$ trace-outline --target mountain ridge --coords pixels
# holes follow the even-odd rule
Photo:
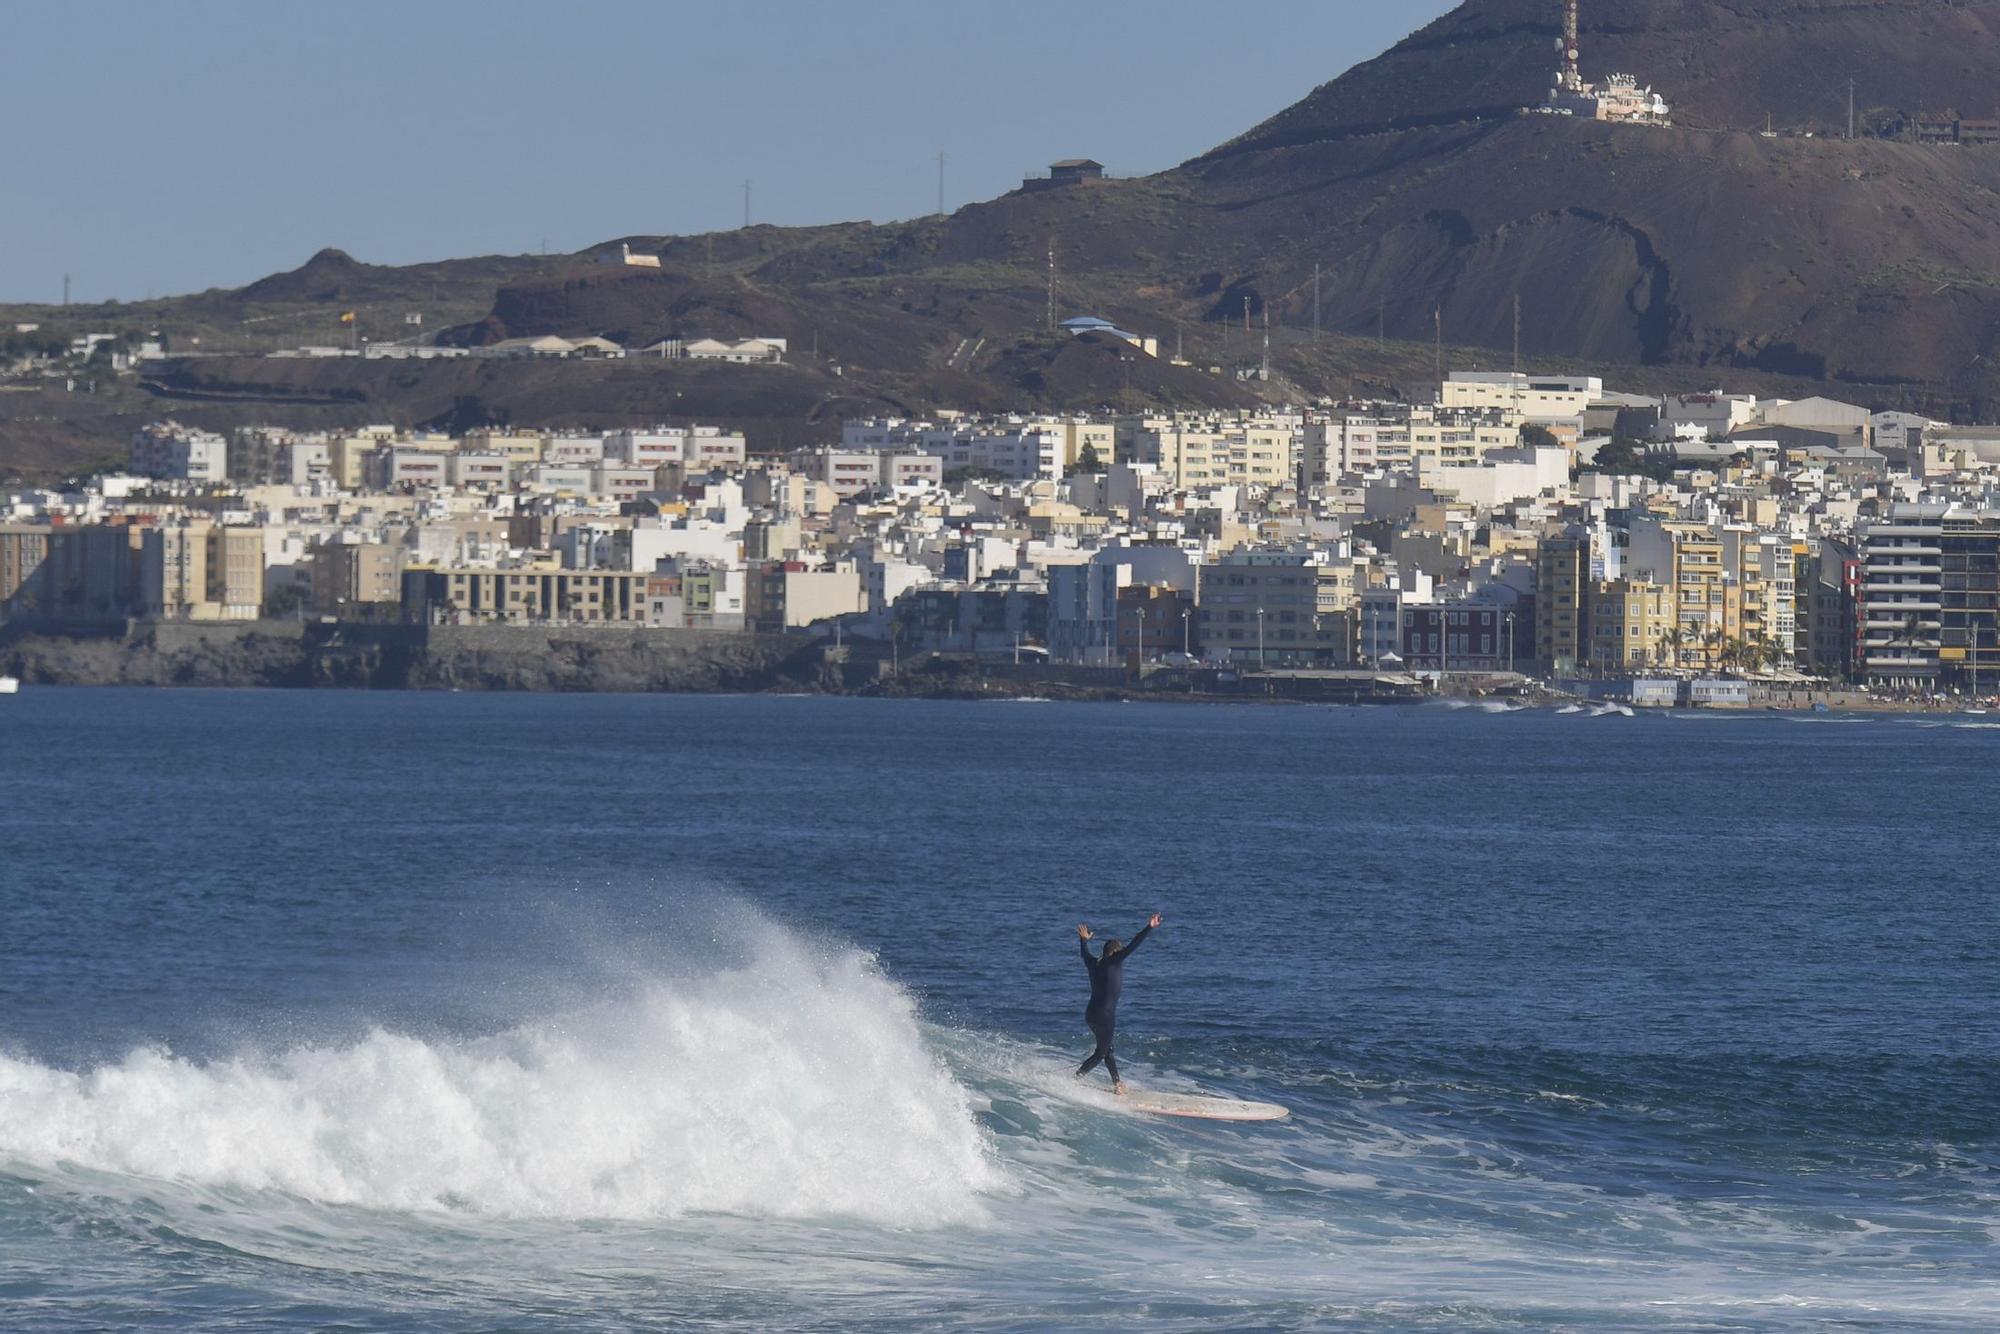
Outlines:
[[[832,404],[914,411],[943,406],[1132,407],[1422,390],[1440,335],[1456,363],[1511,364],[1516,299],[1526,364],[1612,372],[1624,382],[1691,388],[1750,382],[1962,417],[2000,414],[2000,285],[1990,260],[2000,228],[2000,147],[1933,147],[1879,137],[1905,110],[1891,95],[1926,67],[1928,94],[1989,114],[1997,93],[1972,75],[2000,64],[2000,0],[1941,6],[1898,0],[1647,0],[1583,8],[1585,77],[1625,68],[1675,101],[1677,125],[1666,129],[1527,114],[1554,73],[1555,0],[1471,0],[1247,131],[1156,175],[1005,194],[931,219],[615,239],[572,256],[494,258],[395,268],[324,250],[288,275],[154,309],[338,340],[335,312],[356,302],[363,333],[378,337],[422,303],[447,342],[476,345],[529,334],[612,335],[635,347],[665,336],[784,336],[794,363],[775,395],[797,411],[771,438],[791,442],[826,430]],[[155,379],[167,391],[221,384],[238,404],[255,403],[260,383],[289,412],[308,380],[327,405],[295,416],[304,423],[360,412],[408,422],[527,411],[599,415],[583,396],[598,376],[525,366],[472,372],[410,362],[386,369],[191,362]],[[1194,393],[1183,368],[1069,346],[1048,328],[1051,251],[1059,315],[1101,314],[1221,371]],[[744,406],[711,378],[659,363],[620,373],[615,401],[622,410],[682,415]],[[1857,80],[1857,140],[1824,136],[1833,116],[1845,131],[1845,70],[1873,63]],[[594,263],[623,243],[661,258],[658,270]],[[1240,380],[1233,372],[1262,365],[1268,318],[1272,380]],[[1758,134],[1767,105],[1782,133]]]

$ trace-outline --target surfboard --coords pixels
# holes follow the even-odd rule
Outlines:
[[[1199,1095],[1132,1090],[1117,1099],[1118,1103],[1135,1111],[1158,1115],[1196,1119],[1243,1122],[1280,1120],[1289,1116],[1289,1109],[1277,1104]]]

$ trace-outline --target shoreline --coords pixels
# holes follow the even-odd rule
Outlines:
[[[1809,714],[1967,716],[1970,703],[1885,698],[1853,690],[1754,689],[1749,703],[1636,707],[1609,682],[1577,682],[1587,693],[1544,686],[1521,677],[1468,677],[1444,694],[1365,671],[1200,676],[1172,667],[1156,668],[1142,685],[1124,668],[1076,668],[991,662],[964,655],[922,654],[900,659],[888,645],[830,643],[814,637],[697,630],[651,631],[629,627],[437,626],[304,621],[33,623],[0,623],[0,672],[33,686],[408,690],[495,693],[786,694],[854,698],[1384,706],[1430,703],[1595,709],[1613,704],[1646,714]]]

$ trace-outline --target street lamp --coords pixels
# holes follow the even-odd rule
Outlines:
[[[1138,669],[1143,675],[1144,659],[1144,645],[1143,638],[1145,615],[1144,605],[1134,608]]]
[[[1191,643],[1190,630],[1191,610],[1184,608],[1179,615],[1183,625],[1183,657],[1191,659]]]
[[[1514,671],[1516,662],[1515,655],[1515,623],[1516,613],[1509,611],[1505,616],[1505,623],[1507,631],[1507,654],[1506,669],[1510,672]]]
[[[1265,608],[1260,607],[1255,610],[1258,621],[1258,660],[1260,671],[1265,667],[1265,649],[1264,626],[1266,612]]]

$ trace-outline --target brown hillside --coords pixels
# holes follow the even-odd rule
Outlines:
[[[1610,125],[1520,112],[1541,98],[1555,64],[1556,0],[1471,0],[1221,148],[1153,177],[1006,195],[937,219],[625,240],[664,259],[657,271],[530,256],[389,269],[331,252],[247,289],[65,317],[164,330],[178,345],[244,351],[341,337],[334,312],[359,307],[358,337],[401,337],[405,309],[469,345],[529,334],[606,335],[633,347],[663,336],[780,336],[791,341],[793,363],[766,407],[705,375],[660,365],[570,374],[533,363],[317,368],[192,361],[154,377],[154,392],[195,411],[293,411],[312,421],[358,412],[386,421],[563,420],[729,410],[760,421],[773,441],[830,429],[831,404],[1059,408],[1252,402],[1393,385],[1421,394],[1440,324],[1451,364],[1509,364],[1518,297],[1522,351],[1531,366],[1601,372],[1632,386],[1776,385],[1960,417],[2000,415],[2000,147],[1927,147],[1873,135],[1908,110],[1999,113],[2000,0],[1584,0],[1584,74],[1629,70],[1675,103],[1676,128]],[[1204,370],[1125,362],[1111,349],[1065,344],[1048,330],[1051,250],[1058,317],[1094,313],[1156,337]],[[74,421],[18,454],[9,437],[31,420],[115,420],[65,394],[0,414],[0,463],[73,451]],[[1233,373],[1259,361],[1268,317],[1275,378],[1254,384]],[[1864,137],[1842,139],[1849,77],[1856,81]],[[1316,265],[1323,338],[1311,340]]]
[[[1778,128],[1845,134],[1849,80],[1865,128],[1883,117],[1867,114],[1952,109],[1976,118],[2000,115],[2000,92],[1990,73],[2000,62],[2000,0],[1582,0],[1580,47],[1585,78],[1626,71],[1659,88],[1674,106],[1676,122],[1690,127],[1762,130],[1768,115]],[[1209,156],[1213,157],[1392,129],[1500,117],[1543,99],[1553,74],[1560,15],[1558,0],[1469,0],[1385,53],[1351,70]]]

